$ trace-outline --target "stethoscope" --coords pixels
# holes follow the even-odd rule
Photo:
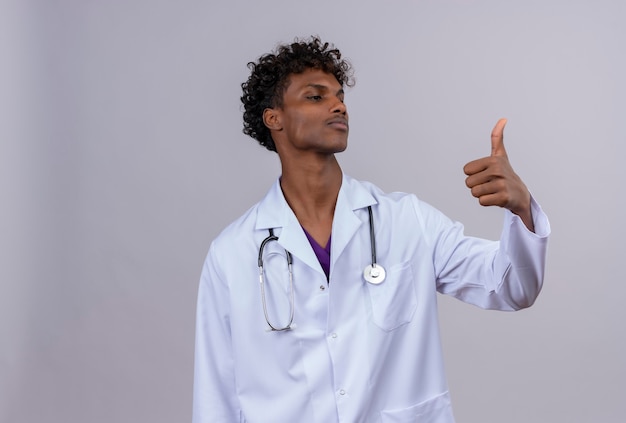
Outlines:
[[[294,302],[293,275],[293,259],[291,253],[285,249],[286,257],[288,266],[289,282],[289,292],[290,310],[288,323],[284,326],[272,325],[269,318],[267,308],[265,292],[265,282],[263,266],[263,252],[265,247],[269,242],[279,240],[275,234],[273,228],[269,228],[269,236],[265,238],[260,245],[258,257],[259,278],[263,310],[266,321],[269,326],[271,331],[282,331],[291,330],[294,316],[294,311],[295,307]],[[371,264],[367,265],[363,272],[363,277],[368,283],[377,285],[383,282],[387,276],[384,267],[377,263],[375,235],[372,208],[368,205],[371,251]]]

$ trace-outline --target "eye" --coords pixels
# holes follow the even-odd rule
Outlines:
[[[310,96],[307,96],[307,99],[314,101],[320,101],[322,98],[322,96],[318,95],[314,95]]]

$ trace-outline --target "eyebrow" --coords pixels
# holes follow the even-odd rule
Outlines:
[[[330,88],[329,90],[328,86],[320,84],[310,83],[305,86],[305,88],[314,88],[323,91],[330,91]],[[344,95],[345,93],[343,88],[340,88],[336,93],[337,95],[341,94]]]

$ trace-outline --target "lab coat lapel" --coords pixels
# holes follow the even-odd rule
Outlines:
[[[356,213],[356,211],[371,205],[376,204],[376,200],[371,194],[361,183],[353,179],[348,176],[344,175],[342,185],[338,197],[333,222],[331,252],[331,269],[334,268],[335,263],[350,242],[361,225],[367,224],[368,220],[363,221]]]
[[[279,244],[292,253],[293,256],[302,261],[308,266],[323,274],[324,273],[318,260],[300,224],[289,207],[291,214],[288,218],[287,222],[278,235],[279,239]]]
[[[295,257],[320,273],[324,274],[320,264],[300,224],[295,215],[287,203],[280,187],[278,179],[259,205],[256,225],[256,229],[267,231],[270,228],[274,228],[275,235],[278,236],[278,243]]]
[[[260,203],[257,216],[256,229],[266,231],[273,227],[279,244],[308,266],[323,274],[321,266],[304,232],[295,215],[287,203],[281,189],[278,179],[268,193]],[[334,213],[331,243],[331,269],[362,224],[367,224],[367,216],[364,221],[354,212],[371,205],[376,204],[376,200],[368,190],[359,182],[344,174]]]

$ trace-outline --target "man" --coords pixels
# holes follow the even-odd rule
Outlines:
[[[499,243],[463,236],[463,228],[411,194],[385,194],[372,184],[356,181],[343,173],[334,155],[346,149],[349,127],[343,87],[352,83],[350,66],[342,60],[340,52],[315,38],[282,46],[249,65],[252,74],[243,86],[244,131],[279,156],[283,173],[263,200],[223,231],[211,245],[201,278],[198,298],[193,422],[325,423],[336,422],[414,422],[449,423],[454,421],[444,372],[437,317],[436,291],[447,294],[486,309],[515,310],[531,306],[541,289],[549,227],[547,219],[509,163],[503,144],[504,119],[499,121],[492,132],[492,155],[465,165],[467,186],[482,205],[495,205],[507,209],[504,229]]]

